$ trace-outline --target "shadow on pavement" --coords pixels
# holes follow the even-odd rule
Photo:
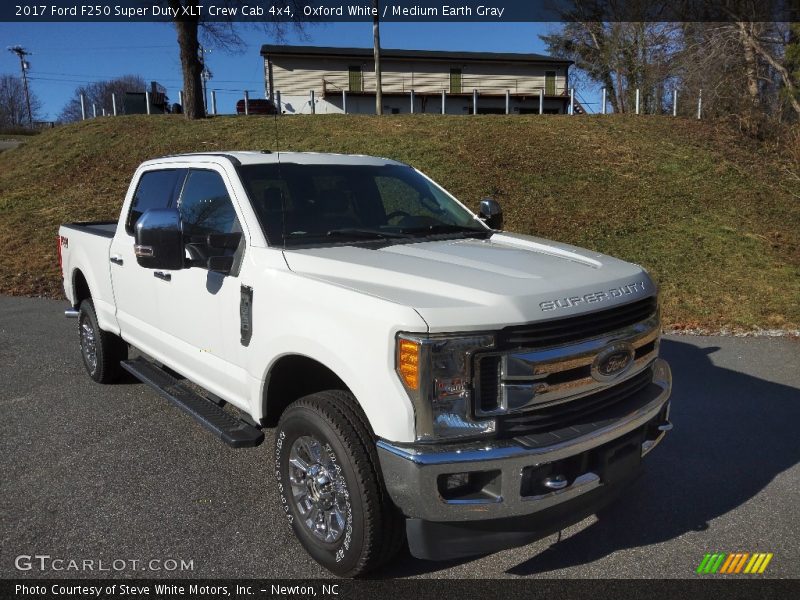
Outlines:
[[[645,476],[614,503],[599,513],[595,523],[508,571],[516,575],[538,574],[596,561],[618,550],[664,542],[688,532],[708,529],[710,520],[725,514],[753,498],[780,473],[796,464],[800,458],[797,429],[800,418],[800,400],[797,389],[715,366],[710,358],[718,347],[702,349],[676,340],[663,340],[661,354],[671,365],[674,377],[671,418],[676,427],[663,443],[647,458]]]

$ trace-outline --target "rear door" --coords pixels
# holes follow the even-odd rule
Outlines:
[[[147,353],[158,354],[167,351],[167,340],[161,329],[159,305],[156,292],[158,281],[154,276],[154,270],[139,267],[134,252],[134,227],[139,217],[149,208],[167,208],[174,205],[188,170],[170,167],[149,169],[141,174],[129,205],[127,214],[122,215],[110,247],[109,260],[118,322],[124,338]]]

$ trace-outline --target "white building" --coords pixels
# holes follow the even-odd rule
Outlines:
[[[568,71],[571,61],[535,54],[435,51],[383,49],[381,53],[383,108],[386,114],[410,113],[435,113],[441,113],[443,100],[446,114],[472,114],[476,98],[478,113],[505,113],[520,114],[541,112],[551,114],[567,113],[569,104],[569,86]],[[346,48],[305,46],[263,45],[261,51],[265,64],[265,93],[272,102],[279,99],[284,113],[375,113],[375,76],[372,48]]]

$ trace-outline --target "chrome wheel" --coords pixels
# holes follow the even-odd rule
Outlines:
[[[92,374],[97,369],[97,357],[96,336],[95,331],[89,319],[85,317],[80,322],[80,343],[83,356]]]
[[[324,445],[312,436],[301,436],[296,439],[290,449],[288,469],[293,498],[301,519],[314,536],[326,543],[332,543],[338,541],[344,533],[347,523],[349,494],[345,480],[329,445]]]

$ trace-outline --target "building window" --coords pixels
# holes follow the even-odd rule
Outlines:
[[[458,94],[462,93],[462,68],[450,68],[450,93]]]
[[[349,92],[363,92],[363,79],[361,66],[351,66],[348,68],[349,78]]]

